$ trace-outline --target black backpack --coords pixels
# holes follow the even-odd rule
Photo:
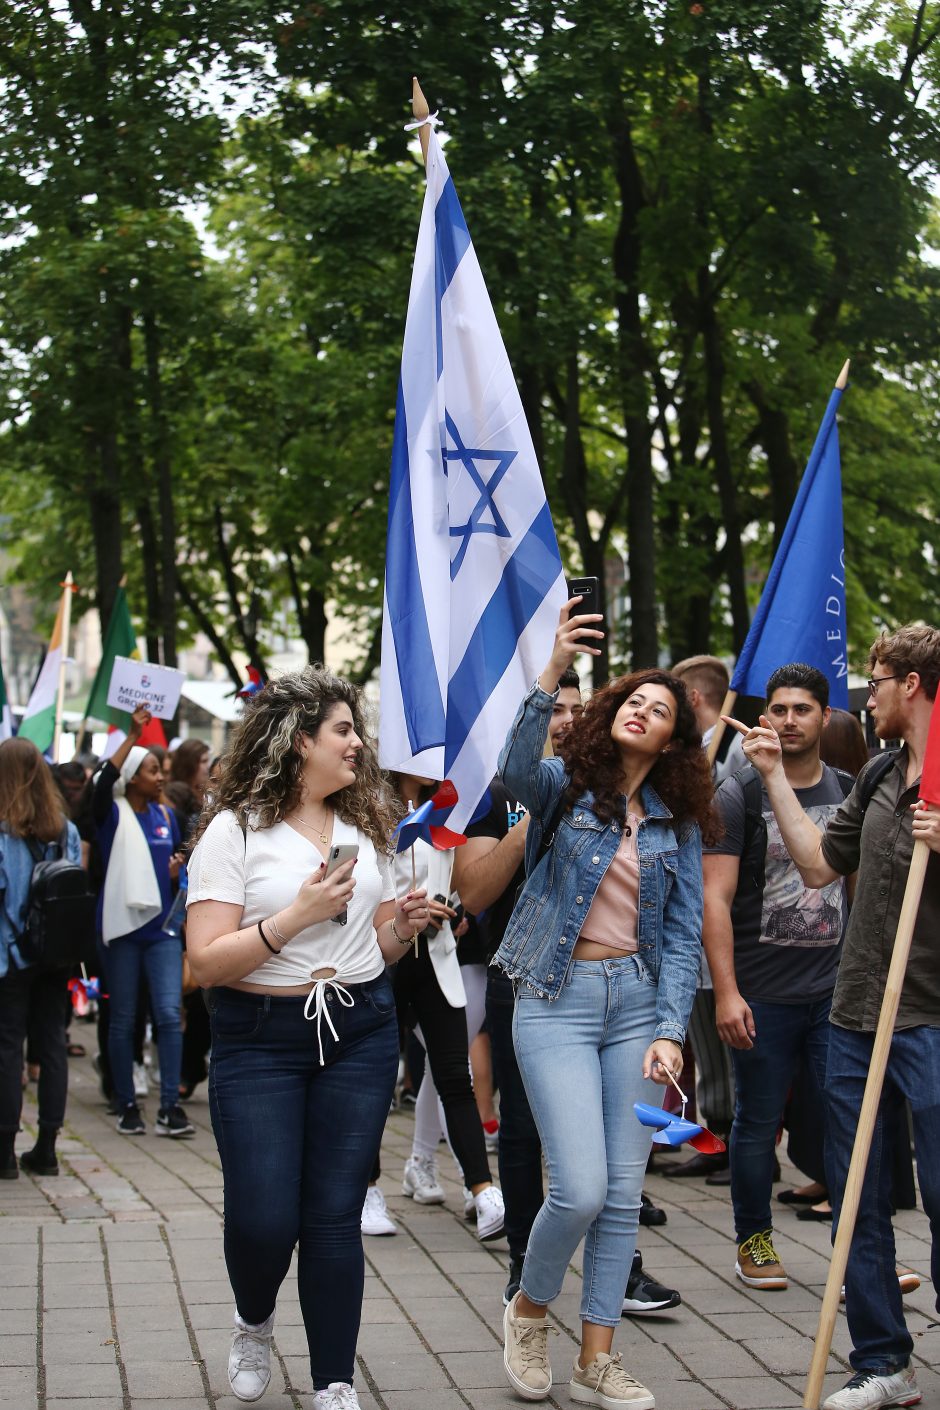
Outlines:
[[[40,845],[32,839],[24,839],[35,860],[28,896],[25,923],[20,942],[20,949],[24,959],[45,971],[71,969],[83,964],[90,970],[96,969],[96,898],[85,870],[65,857],[66,835],[65,830],[57,843],[59,857],[46,859]]]

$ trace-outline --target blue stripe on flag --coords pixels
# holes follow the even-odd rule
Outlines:
[[[435,274],[437,353],[437,374],[439,379],[443,366],[443,343],[441,325],[441,303],[460,262],[471,243],[469,233],[452,179],[449,175],[435,208]]]
[[[479,620],[462,659],[450,680],[448,689],[445,773],[450,769],[486,702],[498,684],[515,653],[525,629],[557,578],[561,559],[547,501],[504,569],[502,576]]]
[[[443,744],[445,735],[445,718],[425,607],[416,549],[410,478],[406,415],[402,387],[399,383],[391,468],[386,570],[386,597],[397,657],[404,715],[413,754]]]

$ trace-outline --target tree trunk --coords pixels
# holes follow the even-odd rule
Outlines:
[[[747,384],[747,390],[758,413],[759,422],[755,438],[759,441],[767,457],[771,494],[771,510],[773,517],[773,551],[777,549],[798,488],[799,480],[799,466],[793,454],[790,442],[788,417],[785,412],[769,405],[761,385],[755,381]]]
[[[631,610],[631,648],[633,668],[656,664],[658,657],[656,598],[656,567],[652,430],[648,415],[647,373],[649,366],[642,324],[640,272],[641,242],[638,219],[645,201],[628,115],[620,110],[609,125],[614,148],[615,170],[621,204],[620,219],[614,243],[613,260],[617,289],[620,388],[628,455],[626,523],[628,546],[628,576]]]
[[[587,490],[587,466],[580,426],[580,377],[577,355],[572,353],[567,362],[564,438],[561,483],[566,508],[570,516],[581,554],[585,574],[598,578],[598,611],[604,614],[605,637],[599,644],[600,655],[590,658],[592,686],[596,688],[608,680],[609,672],[609,625],[607,618],[605,555],[610,529],[599,540],[592,535],[588,515]]]
[[[297,560],[302,550],[296,549],[292,552],[288,549],[286,553],[286,564],[297,615],[300,633],[307,647],[310,663],[324,662],[325,656],[325,636],[327,625],[326,598],[312,583],[304,588],[297,569]]]
[[[151,418],[154,469],[156,474],[160,540],[159,551],[160,577],[160,623],[162,642],[162,661],[165,666],[175,667],[177,663],[177,584],[175,512],[172,490],[172,471],[168,428],[164,411],[160,357],[161,352],[160,337],[155,315],[149,309],[144,316],[144,333],[148,396]]]

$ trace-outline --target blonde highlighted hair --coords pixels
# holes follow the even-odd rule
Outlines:
[[[356,687],[319,665],[282,675],[245,702],[244,713],[233,734],[229,751],[220,761],[220,781],[200,821],[197,837],[218,812],[233,811],[242,827],[269,828],[296,808],[301,800],[302,756],[299,745],[300,734],[315,736],[334,707],[345,704],[350,710],[355,731],[364,744],[357,758],[355,782],[327,799],[338,816],[370,837],[379,852],[388,852],[396,815],[366,727],[362,699]]]

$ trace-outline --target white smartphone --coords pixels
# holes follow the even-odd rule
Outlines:
[[[327,859],[325,877],[329,876],[336,870],[345,863],[358,858],[358,844],[335,844],[330,847]]]
[[[344,864],[358,857],[358,844],[335,844],[330,847],[327,859],[324,879]],[[348,917],[347,910],[345,907],[342,912],[330,918],[334,924],[346,925]]]

